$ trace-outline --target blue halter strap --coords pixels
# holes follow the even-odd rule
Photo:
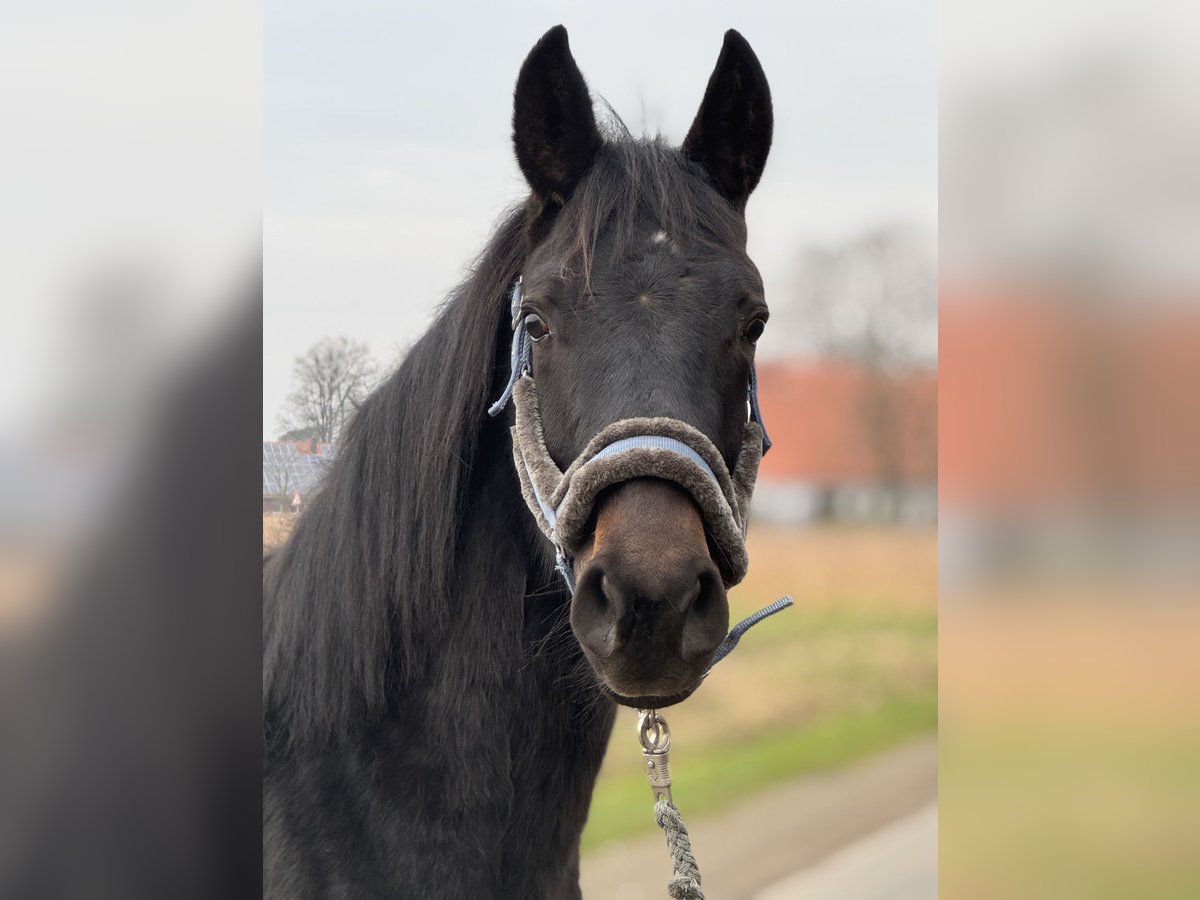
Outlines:
[[[515,384],[523,374],[532,374],[532,355],[531,340],[526,330],[521,327],[522,277],[518,276],[512,286],[510,294],[511,299],[510,308],[513,333],[510,357],[510,377],[501,395],[488,409],[488,416],[494,417],[501,413],[510,401]],[[750,371],[747,393],[750,421],[755,422],[762,430],[764,456],[771,447],[771,441],[764,423],[759,404],[756,371],[753,362]]]
[[[523,276],[518,276],[511,288],[511,318],[513,333],[510,358],[510,376],[502,395],[488,408],[488,416],[494,417],[503,411],[511,398],[514,387],[518,379],[524,374],[531,372],[531,342],[527,331],[521,327],[520,316],[522,297],[521,288]]]

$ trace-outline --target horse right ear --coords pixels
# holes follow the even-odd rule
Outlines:
[[[532,190],[544,202],[564,203],[591,166],[602,143],[587,86],[571,54],[566,29],[560,25],[549,30],[534,47],[522,65],[515,90],[513,119],[514,145],[518,163]]]
[[[751,47],[741,34],[731,29],[726,34],[720,55],[707,87],[701,107],[681,148],[683,155],[699,165],[706,173],[714,187],[739,210],[744,210],[748,198],[761,178],[772,140],[773,116],[770,90],[761,66]]]

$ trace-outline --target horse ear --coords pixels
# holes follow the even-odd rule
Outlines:
[[[739,32],[731,29],[725,33],[724,43],[700,108],[682,147],[683,154],[703,168],[716,188],[738,209],[743,209],[749,196],[761,178],[772,140],[773,122],[772,104],[767,79],[753,50]]]
[[[513,121],[514,145],[519,165],[530,186],[542,201],[565,202],[593,162],[602,142],[597,126],[587,85],[571,54],[566,29],[560,25],[549,30],[534,47],[522,65],[515,88]]]

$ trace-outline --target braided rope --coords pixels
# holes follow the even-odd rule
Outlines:
[[[670,797],[671,781],[668,756],[671,741],[669,728],[665,720],[657,710],[640,710],[639,721],[639,739],[645,756],[649,781],[656,798],[655,813],[657,823],[665,834],[673,868],[673,876],[668,885],[668,893],[673,900],[705,900],[700,885],[701,877],[692,849],[688,831]],[[709,669],[726,656],[736,647],[741,637],[752,627],[772,615],[793,605],[793,598],[785,596],[735,625],[716,652]]]
[[[700,885],[701,878],[698,867],[692,852],[690,837],[677,808],[663,797],[655,803],[656,821],[665,834],[673,866],[673,877],[668,884],[668,893],[673,900],[705,900]]]

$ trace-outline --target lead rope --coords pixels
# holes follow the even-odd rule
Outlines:
[[[701,876],[692,849],[688,831],[672,798],[668,751],[671,743],[670,728],[661,713],[654,709],[638,710],[638,735],[642,748],[648,780],[655,802],[655,819],[665,835],[674,873],[667,886],[668,894],[674,900],[705,900],[701,887]],[[767,618],[793,605],[793,598],[785,596],[735,625],[716,652],[709,670],[730,653],[747,630]]]

